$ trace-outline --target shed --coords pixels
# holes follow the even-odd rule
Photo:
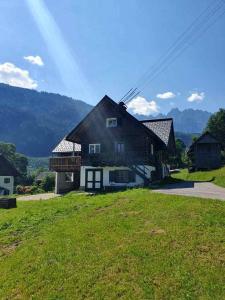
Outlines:
[[[190,161],[191,163],[191,167],[195,170],[201,170],[208,169],[208,170],[217,168],[221,166],[221,153],[222,147],[220,143],[211,133],[207,132],[205,132],[194,142],[192,144],[189,149],[187,153]]]

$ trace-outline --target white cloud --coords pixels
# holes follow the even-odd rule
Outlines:
[[[135,114],[143,115],[147,116],[151,114],[152,113],[157,113],[159,110],[159,108],[154,100],[150,101],[147,101],[144,97],[138,96],[128,103],[127,107]]]
[[[205,97],[205,93],[204,92],[198,93],[199,92],[195,92],[193,93],[187,98],[188,102],[198,102],[202,101]]]
[[[24,56],[24,59],[28,61],[32,64],[34,64],[40,66],[44,66],[44,63],[41,57],[39,56]]]
[[[5,62],[7,63],[0,64],[0,82],[14,86],[26,88],[30,89],[34,89],[38,86],[37,82],[30,77],[29,71],[21,69],[18,67],[16,67],[13,63]]]
[[[157,93],[157,98],[164,99],[169,99],[174,98],[177,96],[172,92],[164,92],[166,93],[158,94]]]

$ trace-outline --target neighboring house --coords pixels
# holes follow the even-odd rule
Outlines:
[[[55,187],[55,193],[63,193],[80,188],[80,177],[81,155],[81,145],[67,141],[66,142],[65,137],[55,148],[52,152],[53,156],[50,160],[50,169],[56,172]]]
[[[53,151],[54,156],[50,160],[50,169],[56,171],[56,192],[60,192],[70,187],[79,186],[79,188],[89,191],[108,190],[113,190],[125,187],[142,186],[149,185],[152,181],[161,179],[169,174],[168,157],[175,154],[175,140],[172,119],[164,119],[140,121],[127,112],[126,107],[122,102],[118,104],[106,95],[93,109],[60,143]]]
[[[19,173],[13,165],[1,154],[0,155],[0,194],[3,195],[13,194],[14,190],[14,178],[15,176],[19,176]]]
[[[190,168],[194,170],[214,169],[220,167],[221,165],[221,152],[222,148],[220,142],[208,132],[206,132],[203,134],[194,142],[192,144],[189,148],[187,154],[189,158],[190,162]]]

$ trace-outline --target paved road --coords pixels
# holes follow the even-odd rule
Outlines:
[[[155,192],[169,194],[181,195],[188,196],[204,198],[219,199],[225,201],[225,188],[220,187],[210,182],[190,182],[184,181],[184,182],[166,185],[159,189],[153,191]]]
[[[44,194],[31,195],[25,196],[21,196],[16,199],[19,200],[26,201],[35,200],[46,200],[54,198],[60,196],[60,195],[52,193],[42,193]]]

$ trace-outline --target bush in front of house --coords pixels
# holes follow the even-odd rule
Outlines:
[[[53,191],[55,184],[55,176],[53,175],[47,175],[42,181],[40,185],[40,186],[43,190],[47,192],[49,191]]]
[[[43,193],[44,191],[44,190],[40,188],[41,187],[35,185],[29,186],[17,185],[16,188],[16,193],[20,195],[29,194],[34,194]]]

